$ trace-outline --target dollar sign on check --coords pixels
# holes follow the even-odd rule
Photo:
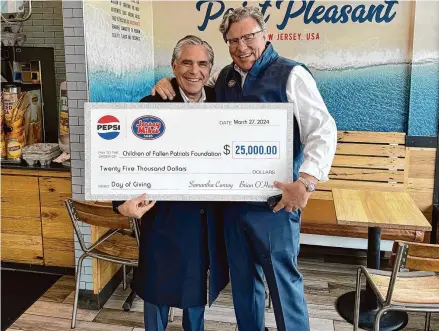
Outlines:
[[[225,145],[224,148],[224,153],[225,155],[229,155],[230,153],[230,145]]]

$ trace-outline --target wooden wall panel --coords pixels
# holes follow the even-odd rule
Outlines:
[[[27,176],[38,177],[48,177],[65,178],[70,179],[71,175],[70,171],[62,171],[43,169],[18,168],[10,169],[6,168],[5,170],[3,167],[2,171],[2,175],[15,175],[23,177]]]
[[[428,220],[431,221],[432,219],[433,193],[434,187],[434,174],[435,168],[436,148],[410,148],[407,148],[408,166],[406,188],[407,191]],[[429,242],[430,234],[426,233],[424,240],[425,242]]]
[[[326,182],[318,183],[318,189],[323,190],[330,191],[334,188],[355,189],[366,190],[389,191],[404,191],[404,184],[400,183],[395,183],[397,184],[392,183],[376,182],[358,181],[346,180],[331,180],[331,179]]]
[[[9,176],[2,175],[1,196],[1,213],[2,217],[40,217],[40,206],[38,182],[38,177],[33,177]]]
[[[355,167],[360,168],[379,169],[400,170],[404,170],[404,158],[375,157],[366,156],[350,155],[340,155],[336,154],[333,160],[332,167]]]
[[[98,294],[105,286],[111,279],[119,269],[121,265],[104,261],[101,261],[96,259],[92,259],[93,275],[93,288],[94,294]],[[109,230],[108,228],[99,227],[95,226],[91,226],[91,237],[92,243],[96,242],[99,238]]]
[[[44,258],[44,262],[46,266],[50,266],[69,267],[73,268],[75,265],[73,240],[64,240],[57,238],[49,238],[45,237],[43,240]]]
[[[74,246],[73,227],[65,206],[64,200],[71,197],[71,183],[70,179],[64,178],[40,177],[39,180],[41,205],[42,231],[44,247],[45,264],[51,266],[55,266],[74,267],[75,260],[74,257]]]
[[[362,142],[367,143],[394,144],[405,145],[405,134],[397,132],[385,132],[351,131],[338,131],[338,142],[353,142],[360,143]]]
[[[1,212],[2,222],[1,226],[2,242],[1,257],[3,261],[65,267],[74,267],[74,256],[73,229],[66,211],[63,200],[71,196],[71,185],[70,172],[63,172],[43,170],[21,169],[2,169],[1,205]]]
[[[41,232],[40,205],[38,183],[38,178],[32,177],[6,176],[2,174],[1,197],[1,257],[2,261],[21,263],[26,263],[42,265],[44,263],[43,258],[43,254]]]
[[[348,168],[340,167],[334,167],[330,169],[329,178],[332,179],[355,180],[364,181],[387,182],[393,182],[404,183],[404,171],[375,169]]]
[[[360,155],[378,156],[382,156],[386,157],[390,156],[397,157],[405,157],[405,145],[383,145],[363,143],[358,144],[354,143],[346,144],[341,143],[337,145],[336,154],[341,155]]]
[[[41,235],[37,236],[25,234],[2,233],[1,240],[1,255],[2,261],[12,262],[19,263],[26,263],[42,265],[44,264],[43,256],[42,239]]]
[[[1,233],[14,234],[24,234],[32,236],[41,236],[41,223],[39,218],[33,217],[7,217],[2,215],[1,224]]]

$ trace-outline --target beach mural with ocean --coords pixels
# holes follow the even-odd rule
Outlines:
[[[89,47],[100,48],[94,44],[101,42],[97,36],[89,43],[89,27],[86,25],[87,65],[89,72],[89,85],[91,101],[137,101],[142,96],[149,94],[151,88],[160,78],[172,75],[170,64],[173,49],[177,41],[186,35],[191,34],[199,36],[210,43],[215,53],[214,71],[218,71],[231,62],[227,47],[218,29],[224,13],[231,8],[251,5],[260,7],[266,20],[268,38],[280,55],[302,62],[308,66],[313,74],[324,99],[340,130],[376,131],[383,132],[407,132],[411,135],[437,136],[439,97],[438,22],[430,27],[426,22],[436,22],[439,15],[438,1],[398,1],[394,0],[368,1],[201,1],[139,1],[147,14],[142,14],[140,19],[144,27],[145,42],[128,50],[113,50],[115,62],[103,60],[111,74],[104,79],[101,71],[93,69],[95,65],[103,67],[102,63],[90,62]],[[109,19],[105,28],[95,27],[102,34],[104,29],[113,29],[114,12],[108,11]],[[136,1],[112,1],[107,2],[116,8]],[[108,55],[104,52],[99,52],[103,59]],[[125,88],[117,87],[125,83]],[[125,66],[125,71],[119,69]]]
[[[105,1],[83,0],[85,40],[89,98],[91,102],[137,102],[151,89],[154,83],[153,22],[152,2],[137,0],[123,1],[113,0]]]
[[[439,14],[439,1],[417,1],[414,25],[413,62],[411,69],[410,107],[409,118],[408,135],[413,136],[436,136],[438,127],[439,115],[439,22],[438,18]]]

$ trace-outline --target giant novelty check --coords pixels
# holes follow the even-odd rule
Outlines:
[[[274,185],[274,181],[291,182],[293,173],[293,116],[291,104],[236,104],[206,103],[202,104],[184,103],[86,103],[85,108],[86,115],[85,166],[86,170],[85,193],[86,200],[124,200],[146,193],[149,199],[159,200],[206,201],[265,201],[270,196],[281,193]]]

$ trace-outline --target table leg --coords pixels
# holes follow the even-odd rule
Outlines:
[[[361,291],[359,328],[369,330],[373,330],[374,319],[379,307],[377,298],[371,287],[367,285],[365,291]],[[380,228],[375,227],[373,228],[369,228],[368,233],[367,267],[373,269],[380,269],[380,252],[381,230]],[[380,327],[380,331],[390,331],[401,330],[407,325],[408,319],[407,313],[399,311],[389,311],[381,317]],[[353,325],[355,300],[355,290],[344,294],[338,298],[336,305],[337,310],[342,317],[348,322]]]
[[[371,227],[368,230],[368,240],[367,263],[367,267],[373,269],[380,270],[381,251],[380,247],[381,235],[381,228]],[[365,304],[369,310],[376,310],[379,305],[378,300],[371,286],[367,282],[366,286],[365,297]]]

